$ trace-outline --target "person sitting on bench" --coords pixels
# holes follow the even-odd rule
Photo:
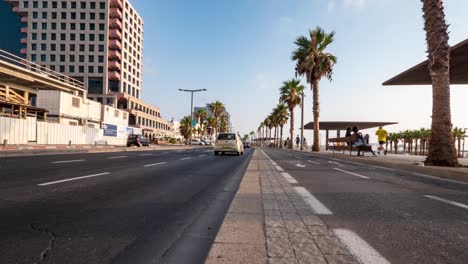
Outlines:
[[[357,139],[352,145],[358,149],[358,156],[360,156],[360,151],[362,150],[364,156],[364,151],[366,150],[370,151],[373,155],[374,156],[376,156],[375,152],[373,151],[371,146],[369,143],[369,138],[370,138],[369,134],[367,134],[363,136],[361,132],[359,132],[359,128],[357,127],[353,127],[352,130],[354,135],[356,135]]]

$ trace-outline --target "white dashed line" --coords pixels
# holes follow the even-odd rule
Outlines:
[[[160,165],[166,164],[168,162],[158,162],[160,163],[156,163],[144,165],[144,167],[150,167]]]
[[[464,185],[468,186],[468,183],[464,182],[462,182],[454,180],[441,178],[434,176],[418,173],[412,173],[415,175],[420,176],[426,178],[442,181],[452,183]]]
[[[321,165],[319,164],[321,163],[317,162],[311,160],[307,160],[307,162],[314,164]]]
[[[349,174],[355,176],[365,179],[369,179],[369,177],[358,174],[351,172],[343,170],[338,168],[334,168],[334,170],[341,171],[341,172]]]
[[[66,179],[57,181],[50,182],[38,184],[38,186],[45,186],[60,183],[71,181],[88,178],[96,177],[110,174],[110,172],[105,172],[103,173],[95,174],[84,176],[73,178]]]
[[[359,263],[366,264],[389,264],[391,263],[382,256],[370,245],[358,235],[352,231],[347,229],[335,229],[333,230],[336,235],[349,249],[351,254],[355,256],[359,261]]]
[[[81,162],[86,160],[83,159],[79,159],[81,160],[72,160],[60,161],[50,162],[53,164],[59,164],[66,163]]]
[[[293,157],[297,159],[303,160],[303,158],[296,156]]]
[[[299,183],[288,173],[284,172],[280,174],[290,183],[293,184]]]
[[[192,158],[193,157],[187,157],[185,158],[179,159],[183,161],[184,160],[188,160]]]
[[[202,154],[197,156],[202,157],[207,156],[204,154]]]
[[[150,156],[154,154],[149,153],[147,154],[141,154],[138,156]]]
[[[436,196],[428,195],[424,195],[424,197],[434,200],[436,200],[442,202],[459,207],[461,208],[468,209],[468,205],[467,205],[453,201],[442,198]]]
[[[316,214],[325,215],[329,215],[333,214],[326,206],[322,204],[319,200],[303,187],[294,187],[294,189],[304,200],[313,210]]]
[[[118,159],[125,158],[128,156],[116,156],[112,157],[108,157],[108,159]]]
[[[299,164],[295,164],[296,167],[305,168],[306,166],[307,165]]]
[[[271,164],[274,166],[278,166],[276,165],[278,164],[273,161],[271,161]]]
[[[281,172],[285,170],[279,166],[275,166],[276,169]]]

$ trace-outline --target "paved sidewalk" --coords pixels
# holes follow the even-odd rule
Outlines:
[[[357,263],[348,250],[325,225],[308,204],[297,188],[293,187],[262,150],[256,150],[236,196],[220,229],[205,263],[268,263],[273,264],[288,263],[346,264]]]

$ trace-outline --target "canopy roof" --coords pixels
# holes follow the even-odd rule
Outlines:
[[[468,39],[465,40],[450,48],[450,80],[451,84],[468,84]],[[432,83],[430,77],[428,67],[428,60],[425,61],[407,70],[388,80],[383,83],[383,85],[431,85]]]
[[[349,121],[321,121],[323,122],[319,122],[320,131],[321,130],[345,130],[349,127],[353,128],[351,127],[357,126],[360,130],[378,127],[381,126],[385,126],[389,125],[398,124],[397,122],[371,122]],[[313,126],[314,124],[315,123],[311,122],[304,126],[304,129],[309,130],[313,130]]]

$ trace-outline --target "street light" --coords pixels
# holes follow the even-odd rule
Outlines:
[[[192,136],[193,118],[193,94],[197,92],[207,91],[207,89],[198,89],[194,90],[186,89],[178,89],[179,91],[186,92],[190,92],[191,94],[191,115],[190,113],[191,121],[191,125],[189,141],[190,143],[190,147],[192,144]]]

